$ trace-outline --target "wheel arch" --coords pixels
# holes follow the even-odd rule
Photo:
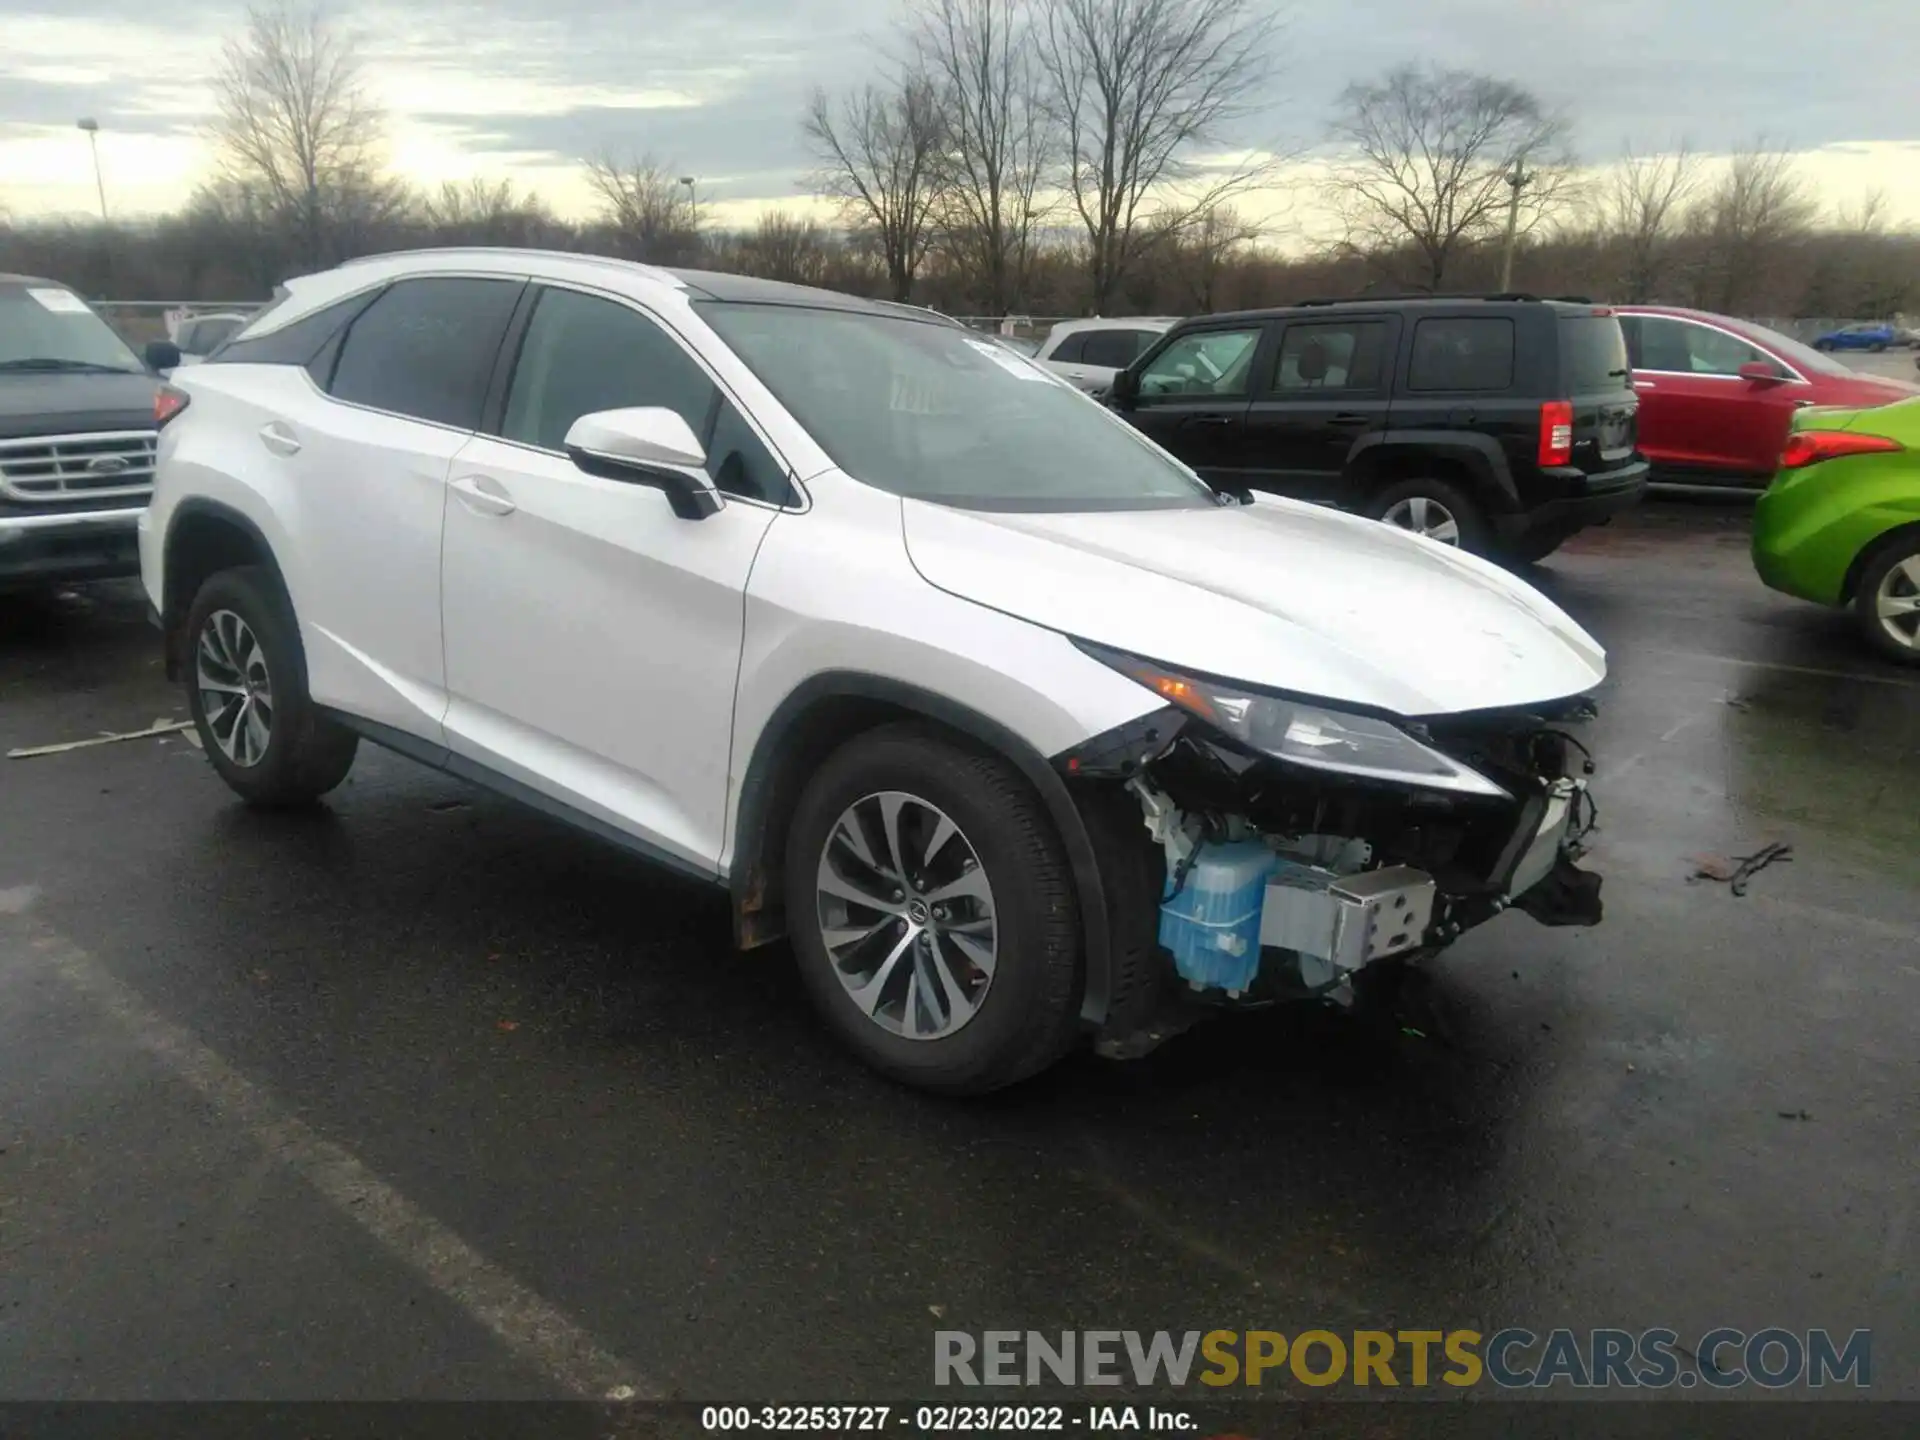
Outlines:
[[[828,754],[859,734],[902,719],[929,724],[966,746],[987,751],[1013,764],[1038,794],[1062,842],[1075,885],[1085,962],[1081,1020],[1095,1026],[1105,1021],[1112,991],[1112,941],[1106,885],[1084,815],[1061,775],[1030,744],[1000,722],[947,697],[906,682],[855,670],[820,673],[803,682],[778,705],[761,731],[745,769],[736,810],[728,878],[737,946],[747,949],[774,942],[788,933],[783,904],[785,840],[804,783]]]
[[[170,516],[163,552],[163,594],[160,609],[167,679],[179,680],[181,630],[193,600],[206,579],[222,570],[257,564],[268,569],[285,592],[286,582],[270,543],[257,523],[240,511],[219,501],[193,496],[181,502]]]
[[[1884,550],[1906,539],[1920,540],[1920,519],[1894,526],[1876,536],[1859,550],[1850,563],[1842,582],[1839,602],[1844,605],[1852,604],[1857,597],[1860,580],[1866,570]]]
[[[1492,437],[1460,432],[1425,434],[1417,432],[1391,432],[1359,441],[1349,455],[1342,484],[1341,504],[1356,509],[1367,497],[1387,484],[1430,476],[1460,482],[1492,512],[1517,509],[1520,503],[1505,455]]]

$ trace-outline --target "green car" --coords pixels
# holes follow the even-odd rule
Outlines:
[[[1830,605],[1851,606],[1868,641],[1887,657],[1920,666],[1920,397],[1867,409],[1811,408],[1796,413],[1775,479],[1756,505],[1751,550],[1760,578],[1772,589]]]

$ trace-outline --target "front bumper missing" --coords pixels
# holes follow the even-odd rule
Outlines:
[[[1439,914],[1447,905],[1433,876],[1406,864],[1343,875],[1320,868],[1285,861],[1265,888],[1260,923],[1261,948],[1287,951],[1309,962],[1303,970],[1334,981],[1380,960],[1426,948],[1453,938],[1464,926]],[[1546,788],[1539,801],[1528,806],[1509,852],[1516,852],[1503,893],[1480,902],[1474,924],[1507,908],[1522,908],[1546,924],[1593,924],[1599,919],[1599,877],[1576,869],[1571,854],[1580,783],[1563,779]]]

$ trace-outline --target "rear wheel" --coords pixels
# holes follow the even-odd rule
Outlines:
[[[1073,1037],[1080,989],[1078,919],[1070,871],[1046,811],[1023,777],[1001,759],[960,748],[932,730],[906,725],[885,727],[850,741],[814,774],[801,798],[787,836],[785,900],[793,947],[804,980],[821,1015],[864,1061],[896,1080],[946,1093],[980,1093],[1018,1081],[1056,1060]]]
[[[1920,532],[1907,532],[1874,555],[1862,572],[1854,603],[1856,618],[1869,643],[1890,659],[1910,665],[1920,665]]]
[[[201,586],[186,619],[188,702],[204,751],[227,785],[251,805],[282,806],[310,803],[343,781],[354,760],[358,738],[319,714],[308,697],[304,657],[290,605],[270,571],[255,566],[217,572]]]
[[[1437,478],[1418,478],[1393,482],[1372,495],[1365,512],[1372,518],[1438,542],[1483,554],[1489,549],[1490,528],[1480,505],[1459,486]]]

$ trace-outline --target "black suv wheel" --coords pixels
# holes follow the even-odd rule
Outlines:
[[[308,695],[304,656],[290,605],[270,570],[253,566],[215,573],[200,587],[186,621],[186,681],[190,710],[206,755],[227,785],[251,805],[280,806],[308,803],[339,785],[355,759],[357,737],[318,714]]]
[[[1488,552],[1491,532],[1482,507],[1458,485],[1438,478],[1415,478],[1393,482],[1371,494],[1364,512],[1371,518],[1481,555]]]
[[[959,1094],[985,1092],[1025,1078],[1057,1059],[1073,1036],[1080,991],[1078,918],[1069,867],[1041,802],[1018,772],[998,758],[960,748],[933,730],[902,724],[861,735],[830,757],[805,787],[787,836],[785,901],[792,942],[804,981],[826,1021],[870,1066],[920,1088]]]

